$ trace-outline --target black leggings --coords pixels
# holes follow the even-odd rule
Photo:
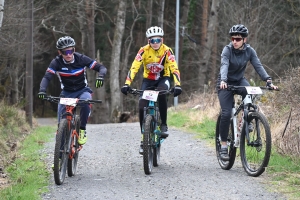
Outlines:
[[[170,82],[168,77],[164,77],[157,80],[155,81],[147,79],[143,79],[141,90],[144,90],[153,87],[157,87],[158,90],[168,90],[170,87]],[[159,110],[162,122],[162,124],[166,124],[167,120],[167,95],[159,95],[158,98]],[[148,100],[142,99],[140,96],[139,103],[139,116],[141,131],[144,118],[144,107],[147,107],[148,105]]]
[[[234,95],[232,91],[229,91],[225,89],[219,89],[218,92],[218,96],[221,108],[221,118],[219,127],[221,139],[223,142],[227,141],[231,116],[232,107]],[[249,86],[249,84],[248,82],[244,77],[241,81],[237,82],[228,82],[229,85],[242,86]],[[241,95],[243,100],[247,94],[247,92],[245,88],[242,88],[234,93]]]

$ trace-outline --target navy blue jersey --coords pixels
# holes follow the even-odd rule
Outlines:
[[[75,52],[73,61],[69,63],[65,62],[61,55],[58,56],[52,60],[41,82],[40,87],[40,92],[46,92],[46,88],[47,88],[50,81],[54,75],[57,75],[61,83],[61,89],[68,91],[77,91],[82,89],[89,86],[88,85],[86,74],[86,68],[88,68],[99,72],[99,76],[105,77],[107,71],[106,67],[98,63],[94,60],[82,54]]]

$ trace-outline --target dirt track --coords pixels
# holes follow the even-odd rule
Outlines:
[[[59,200],[62,199],[111,199],[115,200],[126,199],[182,199],[186,200],[193,199],[227,199],[236,200],[241,199],[245,200],[262,199],[286,199],[281,195],[267,191],[265,183],[263,183],[266,178],[266,173],[257,178],[247,176],[239,162],[239,158],[231,170],[227,171],[221,169],[218,164],[216,158],[214,148],[207,146],[204,142],[194,139],[192,134],[182,132],[171,128],[169,131],[171,136],[164,142],[161,151],[161,166],[155,167],[151,175],[145,175],[143,169],[142,162],[142,158],[138,153],[138,148],[140,140],[139,127],[138,123],[123,123],[121,124],[113,124],[87,125],[88,137],[88,142],[80,153],[78,170],[76,176],[69,178],[68,176],[63,185],[59,186],[55,185],[52,175],[49,181],[49,187],[51,192],[43,195],[43,199]],[[47,159],[49,171],[53,161],[54,138],[53,141],[47,144],[45,151],[48,155]]]

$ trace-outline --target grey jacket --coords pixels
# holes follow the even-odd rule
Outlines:
[[[231,42],[230,44],[225,46],[222,52],[221,57],[221,62],[220,73],[218,79],[218,83],[222,80],[228,82],[237,82],[241,80],[244,76],[245,71],[248,61],[252,64],[254,68],[264,82],[265,81],[270,77],[265,70],[260,61],[257,55],[255,50],[248,44],[245,44],[243,50],[235,50]]]

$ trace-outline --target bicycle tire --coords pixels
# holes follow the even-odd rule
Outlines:
[[[154,153],[153,162],[153,166],[155,167],[159,166],[160,160],[160,154],[161,144],[161,140],[158,136],[158,134],[153,135],[155,136],[154,141],[155,139]],[[157,122],[157,126],[160,126],[161,125],[161,121],[160,114],[158,110],[159,109],[155,109],[158,111],[156,111],[158,115],[157,116],[158,120]]]
[[[153,157],[154,153],[153,146],[152,136],[154,133],[154,121],[153,116],[149,115],[148,114],[145,118],[144,128],[143,143],[143,161],[144,171],[146,175],[147,175],[151,174],[153,166]]]
[[[241,158],[242,164],[244,169],[249,176],[256,177],[261,175],[265,170],[269,162],[270,157],[271,153],[271,134],[269,125],[266,118],[262,113],[256,112],[251,112],[248,116],[248,123],[252,122],[254,127],[253,131],[249,132],[249,136],[250,140],[248,144],[245,136],[245,127],[243,130],[241,137],[241,144],[240,148]],[[258,136],[258,132],[260,132],[260,136]]]
[[[154,168],[155,167],[159,166],[160,160],[160,152],[161,144],[160,143],[155,146],[157,147],[154,147],[154,152],[153,163]]]
[[[68,141],[67,140],[69,132],[68,127],[68,121],[65,119],[61,119],[58,130],[56,136],[56,140],[54,154],[54,169],[53,167],[54,175],[55,184],[60,185],[64,182],[66,176],[67,166],[67,161],[69,156],[70,155],[66,153]]]
[[[219,115],[217,120],[216,129],[215,139],[216,151],[217,159],[219,164],[222,169],[227,170],[231,169],[234,164],[236,156],[236,152],[237,148],[234,145],[234,138],[235,138],[234,134],[233,123],[232,119],[230,120],[230,124],[228,136],[227,141],[229,149],[228,154],[229,152],[229,161],[223,161],[220,157],[221,141],[219,131],[219,127],[221,116],[222,115]]]
[[[68,177],[75,176],[77,169],[77,165],[79,154],[79,150],[78,152],[79,147],[78,140],[78,135],[77,137],[74,133],[73,137],[71,137],[71,146],[70,151],[72,155],[72,156],[69,157],[68,162]],[[80,124],[80,119],[79,115],[76,115],[75,118],[75,129],[77,133],[78,134],[79,134]],[[72,135],[72,132],[71,133]]]

